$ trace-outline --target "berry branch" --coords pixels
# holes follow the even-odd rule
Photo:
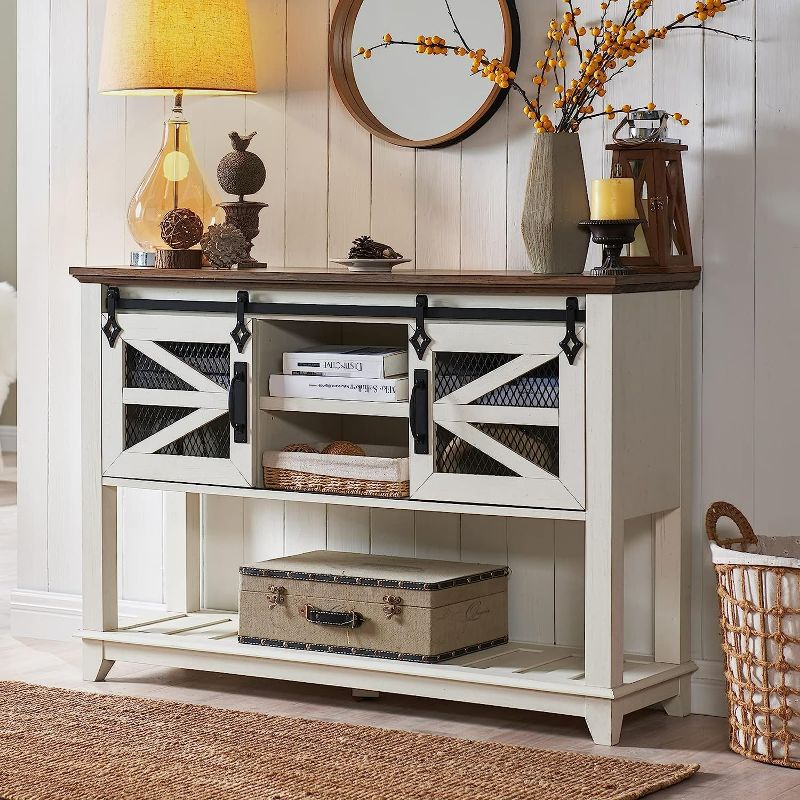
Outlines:
[[[497,58],[488,59],[485,49],[472,50],[468,45],[458,26],[449,0],[443,0],[460,45],[448,45],[444,37],[419,35],[415,42],[394,39],[388,32],[382,42],[371,48],[359,47],[354,57],[372,58],[372,51],[394,45],[415,46],[418,54],[469,56],[472,60],[470,75],[479,74],[493,81],[501,90],[514,89],[524,101],[523,113],[532,121],[537,133],[577,131],[583,121],[603,116],[612,119],[618,114],[638,110],[625,105],[618,109],[609,104],[602,111],[595,110],[595,103],[605,96],[607,83],[636,64],[637,56],[676,29],[698,29],[726,36],[738,41],[752,41],[749,37],[705,25],[706,21],[727,10],[728,6],[743,0],[697,0],[693,11],[677,15],[674,21],[658,28],[639,29],[636,21],[651,9],[655,0],[624,0],[624,11],[618,24],[609,19],[609,9],[616,0],[600,3],[602,13],[599,21],[588,28],[577,22],[583,11],[570,0],[563,0],[568,9],[560,21],[552,18],[547,33],[549,44],[536,64],[536,72],[531,79],[536,88],[536,98],[531,98],[518,82],[516,72]],[[548,86],[551,71],[555,82],[553,108],[561,115],[556,125],[542,109],[542,90]],[[580,61],[576,77],[567,82],[567,59],[563,48],[565,39],[568,47],[575,50]],[[689,121],[676,111],[671,116],[682,125],[689,125]],[[582,37],[591,36],[590,47],[582,48]],[[645,108],[655,110],[655,104],[649,103]]]

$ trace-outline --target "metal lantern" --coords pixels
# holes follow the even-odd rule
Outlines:
[[[688,149],[684,144],[655,140],[637,144],[626,140],[606,146],[612,153],[612,176],[633,178],[636,203],[641,225],[627,255],[620,258],[621,265],[636,268],[681,269],[694,266],[682,160],[682,153]]]

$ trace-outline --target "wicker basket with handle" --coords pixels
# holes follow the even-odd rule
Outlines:
[[[714,502],[706,513],[706,529],[717,576],[721,615],[720,620],[729,710],[730,748],[745,757],[771,764],[800,768],[800,537],[758,537],[741,511],[728,502]],[[718,522],[725,516],[736,524],[740,535],[738,539],[721,538],[717,530]]]

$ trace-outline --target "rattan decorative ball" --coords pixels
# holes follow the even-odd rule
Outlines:
[[[203,252],[212,268],[221,269],[229,269],[240,262],[247,259],[249,254],[249,246],[242,232],[236,226],[229,224],[211,225],[200,241]]]
[[[221,160],[218,166],[217,175],[220,185],[225,192],[237,196],[243,200],[245,195],[257,193],[264,185],[266,178],[266,172],[264,164],[261,158],[247,149],[256,132],[243,136],[235,132],[230,132],[230,137],[233,148],[233,152],[226,154]]]
[[[320,452],[316,448],[309,444],[301,443],[294,444],[290,444],[282,448],[282,452],[311,453],[316,453]]]
[[[335,441],[326,446],[322,451],[323,454],[336,455],[359,456],[366,456],[366,452],[357,444],[347,441]]]
[[[189,208],[176,208],[166,214],[160,225],[161,237],[166,244],[173,249],[182,250],[190,248],[200,242],[204,228],[202,219]]]

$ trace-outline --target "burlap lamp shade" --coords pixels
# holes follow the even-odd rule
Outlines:
[[[255,93],[256,84],[247,0],[108,0],[98,90],[106,94],[171,94],[176,91],[205,94]]]

